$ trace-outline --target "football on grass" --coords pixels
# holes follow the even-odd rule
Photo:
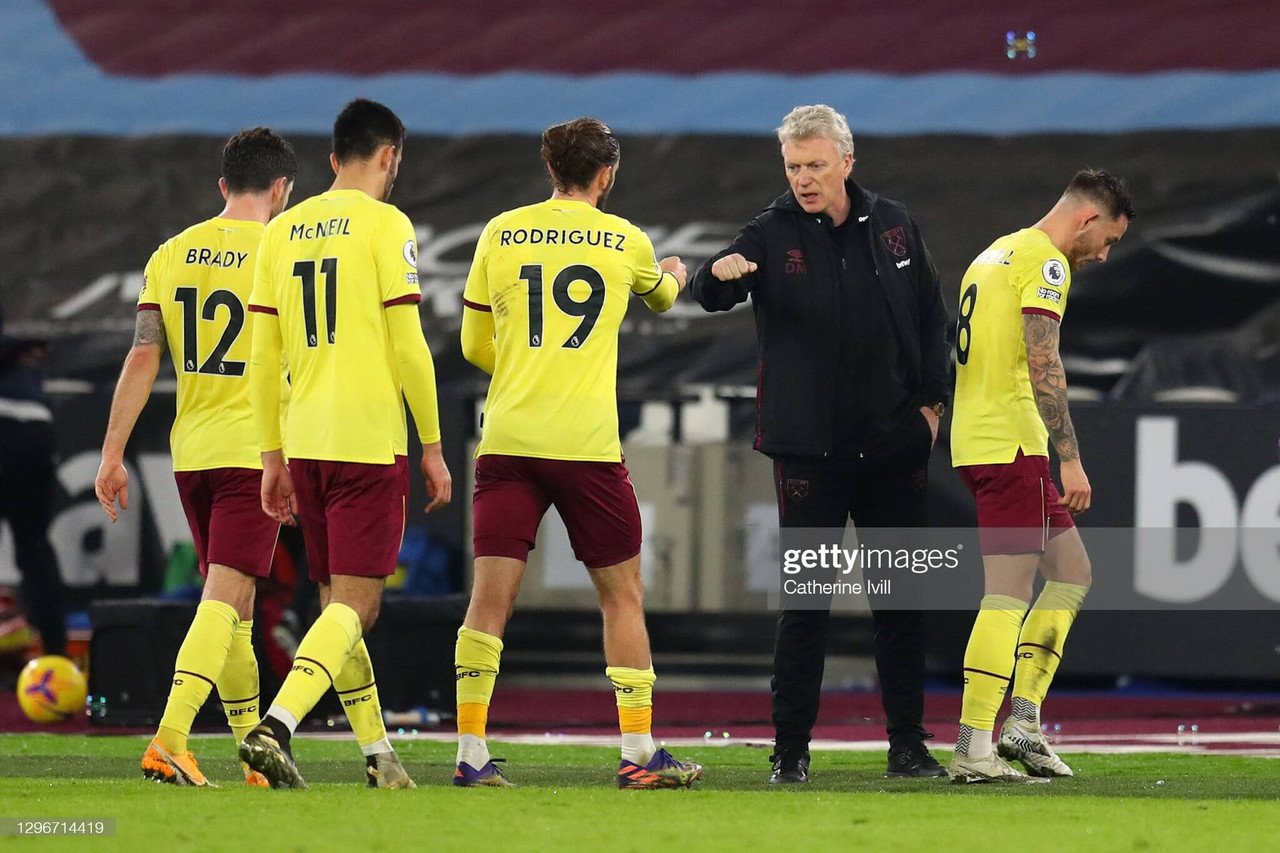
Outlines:
[[[30,720],[40,723],[61,722],[84,712],[87,690],[85,677],[71,660],[61,656],[47,655],[32,660],[24,667],[19,676],[17,690],[20,707]]]

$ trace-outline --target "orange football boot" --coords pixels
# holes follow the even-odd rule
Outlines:
[[[141,767],[144,777],[158,782],[182,786],[217,787],[206,778],[200,769],[193,753],[189,751],[181,754],[171,754],[163,745],[158,738],[153,738],[143,755],[141,762]]]

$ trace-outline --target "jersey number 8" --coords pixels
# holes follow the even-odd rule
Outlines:
[[[956,337],[957,362],[961,365],[967,364],[972,340],[972,332],[971,321],[975,309],[978,292],[978,287],[976,283],[971,283],[960,298]]]

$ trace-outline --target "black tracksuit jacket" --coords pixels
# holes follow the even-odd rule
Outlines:
[[[840,287],[868,284],[848,281],[866,261],[847,269],[831,237],[830,217],[805,213],[789,190],[742,229],[730,246],[705,262],[694,275],[690,288],[695,300],[707,311],[725,311],[751,297],[758,338],[757,428],[754,447],[767,455],[822,458],[834,456],[842,427],[836,423],[843,395],[856,391],[840,384],[850,380],[838,371],[842,350],[853,338],[856,319],[842,309]],[[915,222],[902,204],[866,191],[851,180],[845,184],[852,202],[847,239],[869,241],[874,270],[875,282],[882,287],[898,342],[905,391],[915,407],[950,401],[950,346],[946,334],[948,319],[941,296],[937,272]],[[735,281],[721,282],[710,273],[717,259],[736,252],[757,264],[758,270]],[[843,255],[850,260],[869,257],[865,247],[849,245]],[[873,417],[888,418],[891,412],[874,412]]]

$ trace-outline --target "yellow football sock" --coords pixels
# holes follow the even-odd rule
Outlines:
[[[1061,660],[1065,639],[1082,605],[1089,588],[1084,586],[1048,581],[1027,616],[1018,639],[1012,706],[1014,716],[1025,722],[1039,726],[1039,711]]]
[[[486,735],[488,705],[477,703],[458,703],[457,708],[457,730],[459,735],[470,735],[483,740]]]
[[[192,723],[223,670],[238,620],[237,610],[224,602],[208,600],[200,603],[195,616],[177,655],[173,682],[157,734],[162,744],[170,753],[185,753]]]
[[[987,595],[983,599],[969,639],[964,658],[964,688],[960,723],[988,733],[993,731],[995,720],[1013,674],[1015,649],[1020,628],[1028,607],[1027,603],[1009,596]]]
[[[273,709],[277,706],[291,716],[293,720],[282,720],[292,728],[303,719],[333,683],[333,674],[341,672],[347,661],[355,644],[361,640],[362,629],[359,617],[351,607],[338,602],[331,602],[323,611],[305,635],[294,658],[294,663],[273,704]]]
[[[371,660],[365,643],[362,638],[355,644],[345,665],[334,681],[334,686],[358,743],[367,756],[369,747],[378,752],[389,748],[389,743],[383,744],[387,735]]]
[[[606,667],[606,674],[613,684],[618,710],[621,739],[621,759],[645,766],[657,750],[651,734],[652,716],[652,693],[656,677],[652,666],[644,670],[626,667],[611,667]]]
[[[656,680],[656,675],[651,665],[646,671],[627,667],[606,667],[606,674],[613,684],[618,709],[620,729],[623,734],[647,734],[651,732],[653,687]]]
[[[463,626],[458,630],[455,654],[458,734],[484,739],[487,722],[487,714],[499,669],[503,643],[500,638]]]
[[[223,670],[217,681],[217,688],[227,719],[238,744],[260,721],[259,670],[252,643],[253,620],[242,620],[236,628]]]
[[[618,711],[620,730],[622,734],[651,734],[652,722],[652,704],[640,709],[619,707]]]

